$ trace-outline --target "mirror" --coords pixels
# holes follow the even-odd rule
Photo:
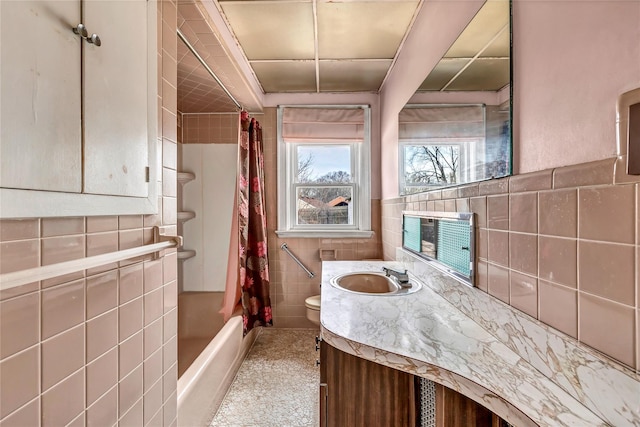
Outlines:
[[[511,2],[507,0],[487,1],[440,61],[428,75],[409,102],[399,114],[399,170],[400,194],[405,195],[440,188],[506,176],[512,174],[511,30]]]

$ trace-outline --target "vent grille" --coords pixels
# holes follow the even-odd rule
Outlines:
[[[435,383],[425,378],[420,378],[419,381],[420,405],[420,427],[436,427],[436,400]]]
[[[439,221],[438,236],[437,258],[439,261],[465,276],[469,276],[471,272],[470,263],[470,236],[471,232],[469,223],[464,221]]]

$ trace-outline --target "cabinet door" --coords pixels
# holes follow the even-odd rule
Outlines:
[[[78,192],[82,191],[81,102],[80,38],[71,31],[80,21],[80,1],[0,1],[0,86],[1,90],[0,127],[0,186],[7,188]]]
[[[102,0],[84,0],[84,19],[89,33],[96,33],[101,39],[101,47],[84,42],[84,153],[85,171],[84,193],[126,196],[146,197],[148,192],[146,169],[149,164],[149,140],[148,117],[149,94],[147,40],[149,32],[148,25],[156,25],[156,22],[148,22],[147,6],[155,8],[155,3],[143,0],[106,1]],[[153,61],[158,59],[153,51]]]
[[[412,427],[416,426],[416,415],[414,379],[412,375],[343,352],[323,342],[321,344],[321,383],[327,383],[326,389],[321,388],[321,426],[334,427],[362,427],[379,426]],[[323,401],[325,394],[327,402]]]

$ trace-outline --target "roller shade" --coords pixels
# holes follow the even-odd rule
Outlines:
[[[474,105],[472,106],[442,106],[411,108],[403,108],[399,114],[399,140],[413,140],[445,138],[485,138],[485,114],[483,105]]]
[[[349,142],[364,142],[364,121],[365,117],[363,109],[317,108],[305,108],[285,107],[283,111],[282,138],[286,142],[317,142],[321,143],[342,141]]]

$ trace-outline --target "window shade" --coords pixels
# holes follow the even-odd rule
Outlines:
[[[285,142],[336,142],[340,141],[349,142],[364,142],[364,110],[360,108],[355,109],[321,108],[298,108],[288,107],[283,109],[282,137]]]
[[[450,106],[403,108],[399,114],[399,140],[415,140],[441,138],[485,138],[485,121],[484,106],[480,105],[472,106]]]

